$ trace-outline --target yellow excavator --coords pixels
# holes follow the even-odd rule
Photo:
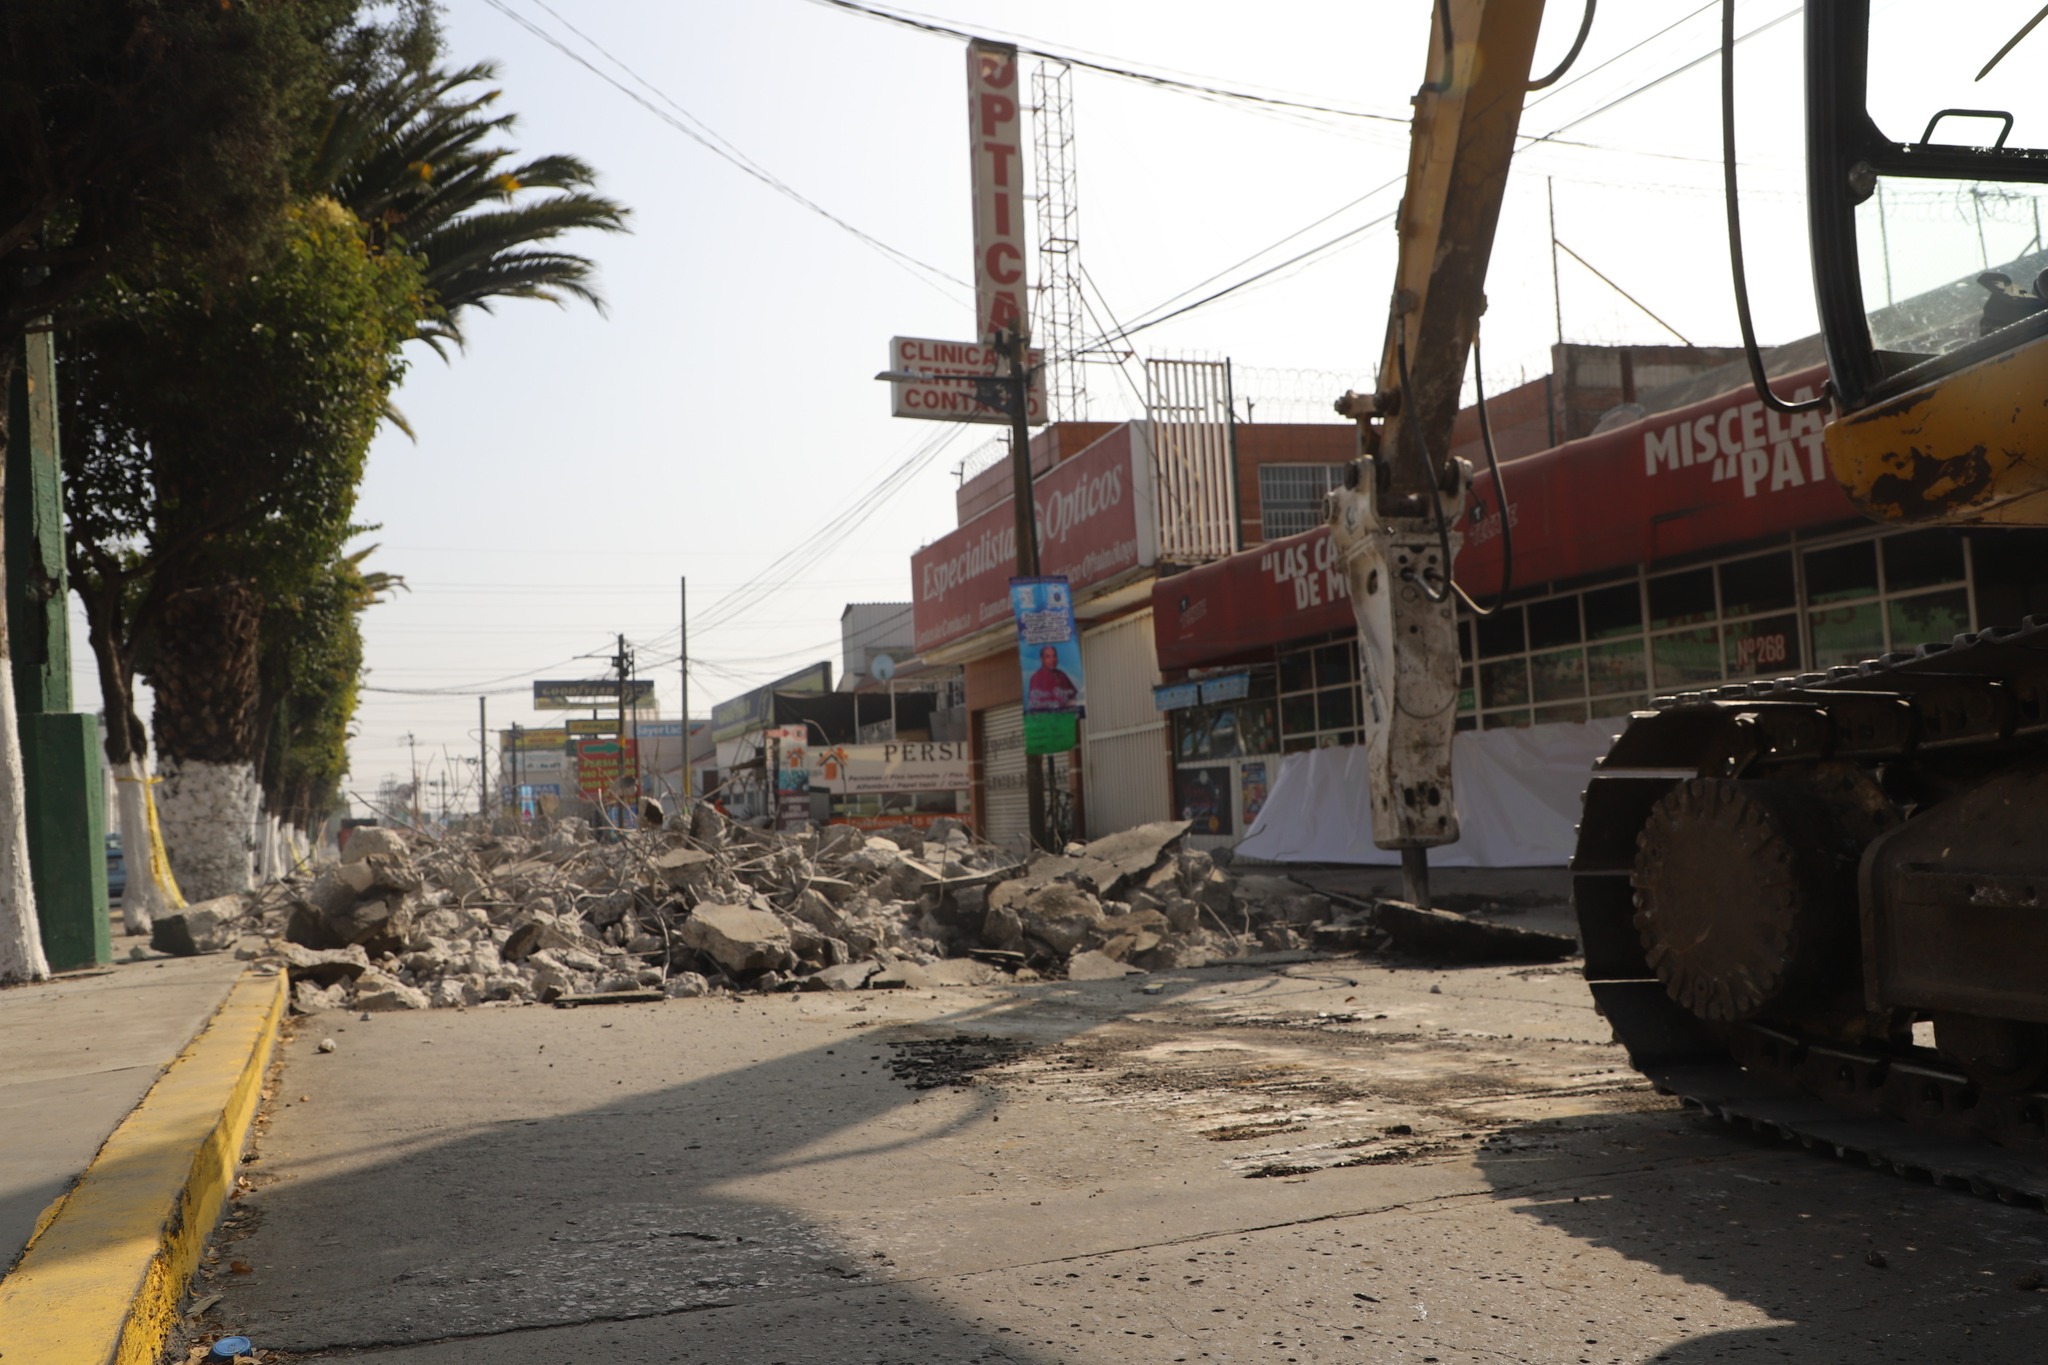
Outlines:
[[[1729,1120],[2012,1200],[2048,1200],[2048,617],[2028,618],[1828,671],[1669,697],[1635,715],[1590,778],[1571,872],[1588,983],[1634,1065],[1663,1088]],[[1884,192],[1954,190],[1959,202],[2046,183],[2048,143],[2048,111],[1988,108],[1986,96],[2042,88],[2024,75],[2048,60],[2048,9],[1973,37],[1960,21],[1938,46],[1926,43],[1924,6],[1873,24],[1871,0],[1810,0],[1803,13],[1809,247],[1830,376],[1825,393],[1803,406],[1771,392],[1750,324],[1735,180],[1733,0],[1722,0],[1722,116],[1730,244],[1738,315],[1757,397],[1780,412],[1824,406],[1826,459],[1852,503],[1874,520],[1927,525],[2048,526],[2048,283],[1955,270],[1972,325],[1917,329],[1865,293],[1880,276],[1862,251]],[[1472,470],[1448,451],[1525,92],[1558,78],[1529,79],[1543,6],[1535,0],[1437,0],[1399,224],[1401,252],[1376,390],[1338,402],[1360,426],[1360,452],[1328,509],[1360,630],[1375,843],[1402,852],[1410,899],[1427,904],[1427,849],[1457,839],[1449,757],[1459,673],[1454,565]],[[1930,45],[1968,54],[1968,69],[1934,71]],[[1566,67],[1585,42],[1590,2]]]

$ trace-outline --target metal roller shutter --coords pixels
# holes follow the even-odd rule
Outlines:
[[[1087,837],[1092,839],[1149,822],[1171,818],[1166,723],[1154,706],[1153,688],[1159,681],[1153,633],[1153,613],[1148,609],[1084,632],[1082,640],[1088,711],[1084,724],[1083,743]]]
[[[1028,847],[1030,827],[1021,704],[991,708],[981,713],[983,795],[985,810],[982,827],[983,836],[994,843]],[[1071,755],[1061,754],[1053,757],[1050,782],[1059,788],[1071,787]]]
[[[991,708],[981,713],[983,800],[982,834],[991,842],[1001,844],[1029,839],[1029,819],[1021,704]]]

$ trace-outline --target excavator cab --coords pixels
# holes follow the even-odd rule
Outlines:
[[[2048,524],[2048,472],[2027,458],[2048,450],[2048,301],[2041,198],[2048,193],[2048,110],[2039,98],[2048,40],[2037,0],[1968,6],[1971,38],[1930,45],[1925,6],[1890,6],[1874,16],[1869,0],[1807,5],[1805,23],[1809,229],[1818,302],[1839,418],[1826,433],[1832,467],[1851,500],[1868,516],[1883,522]]]

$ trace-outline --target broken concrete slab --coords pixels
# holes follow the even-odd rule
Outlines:
[[[803,979],[799,988],[805,991],[850,991],[862,988],[874,974],[882,969],[882,964],[872,959],[848,963],[825,968]]]
[[[426,993],[372,967],[357,980],[353,1001],[354,1008],[368,1012],[379,1012],[429,1008],[430,1002]]]
[[[774,914],[736,904],[709,904],[696,906],[679,931],[684,943],[716,961],[724,970],[735,975],[777,968],[794,958],[789,930]]]
[[[1444,910],[1417,907],[1400,901],[1382,900],[1374,905],[1372,916],[1374,926],[1388,935],[1395,952],[1471,963],[1548,962],[1570,957],[1578,951],[1578,942],[1569,936],[1488,923]]]
[[[1067,964],[1067,975],[1070,980],[1089,981],[1120,979],[1141,970],[1095,950],[1083,950],[1070,957]]]
[[[270,951],[282,959],[293,983],[307,981],[322,988],[341,982],[358,980],[371,966],[367,953],[360,945],[325,950],[311,949],[289,941],[271,944]]]
[[[1187,821],[1160,821],[1139,826],[1089,842],[1078,860],[1075,878],[1092,887],[1104,899],[1118,898],[1127,887],[1157,866],[1186,834],[1191,824]]]
[[[1096,898],[1074,885],[1062,882],[1050,882],[1033,890],[1023,903],[1019,916],[1025,935],[1042,940],[1058,957],[1069,955],[1102,920],[1102,910]]]
[[[901,990],[924,989],[933,984],[929,976],[920,964],[899,960],[885,965],[867,980],[867,990]]]
[[[151,946],[157,951],[178,956],[189,956],[221,951],[233,947],[241,932],[239,922],[242,912],[242,898],[237,894],[196,903],[179,913],[157,916],[152,929]]]

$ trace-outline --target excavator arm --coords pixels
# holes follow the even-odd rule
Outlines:
[[[1344,562],[1360,641],[1374,842],[1402,852],[1410,899],[1427,904],[1426,849],[1458,839],[1450,761],[1459,668],[1453,572],[1471,470],[1448,452],[1473,333],[1485,305],[1484,284],[1542,16],[1541,0],[1437,0],[1431,33],[1427,78],[1415,97],[1409,167],[1398,219],[1399,258],[1376,389],[1370,396],[1347,392],[1336,407],[1359,425],[1359,454],[1329,504],[1329,521]]]

